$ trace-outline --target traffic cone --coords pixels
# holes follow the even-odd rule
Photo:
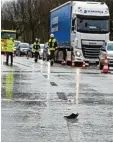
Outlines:
[[[82,69],[86,69],[85,59],[84,61],[83,59],[83,62]]]
[[[108,64],[108,60],[106,55],[105,57],[103,69],[103,72],[101,73],[107,73],[105,74],[110,73],[109,71]]]
[[[75,67],[74,55],[73,57],[72,55],[72,67]]]

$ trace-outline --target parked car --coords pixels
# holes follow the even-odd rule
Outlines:
[[[104,61],[106,55],[108,59],[108,63],[109,67],[112,66],[113,66],[113,41],[110,41],[108,42],[104,45],[102,47],[100,51],[99,60],[99,68],[102,69],[103,69]]]
[[[14,41],[14,50],[13,48],[14,52],[14,55],[16,55],[16,51],[18,46],[21,42],[22,41]]]
[[[15,47],[19,47],[17,46],[22,42],[20,41],[14,41],[14,42]]]
[[[47,41],[44,45],[43,56],[43,60],[47,60],[48,61],[49,60],[50,52],[48,47],[48,43]]]
[[[16,53],[17,56],[26,55],[27,55],[27,51],[29,48],[29,44],[27,43],[20,43],[17,48]]]
[[[27,57],[33,57],[32,52],[32,45],[34,44],[29,45],[29,48],[27,50]]]
[[[33,48],[33,44],[30,44],[28,51],[27,49],[27,54],[29,52],[30,57],[32,57],[33,59],[34,55]]]
[[[39,57],[39,59],[42,59],[43,57],[44,45],[45,44],[40,44]]]

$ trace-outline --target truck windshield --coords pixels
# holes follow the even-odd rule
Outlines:
[[[16,32],[1,32],[1,39],[7,39],[9,34],[10,34],[13,39],[15,40],[16,38]]]
[[[99,17],[98,18],[96,17],[92,18],[94,17],[78,17],[77,20],[77,30],[78,32],[91,33],[109,33],[109,18],[103,17],[105,18]]]

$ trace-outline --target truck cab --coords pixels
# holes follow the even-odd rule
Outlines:
[[[71,63],[72,59],[72,55],[74,56],[74,60],[78,63],[82,63],[84,59],[87,63],[98,63],[99,61],[99,56],[100,50],[103,44],[109,40],[110,30],[110,21],[109,17],[110,17],[108,6],[103,2],[90,2],[84,1],[86,2],[76,1],[69,1],[59,6],[52,10],[51,9],[50,20],[50,32],[54,34],[56,39],[57,39],[58,45],[58,49],[56,53],[56,61],[61,61],[63,57],[63,50],[66,49],[67,53],[67,62],[70,61]]]
[[[99,61],[99,58],[100,50],[103,44],[109,40],[110,29],[109,28],[109,11],[107,6],[105,3],[97,2],[72,2],[72,23],[71,40],[71,44],[73,48],[76,62],[82,62],[84,58],[84,60],[89,63],[94,63]]]
[[[16,30],[1,30],[1,53],[5,54],[6,52],[6,40],[7,40],[9,33],[14,40],[16,39]]]

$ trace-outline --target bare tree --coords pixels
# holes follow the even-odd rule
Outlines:
[[[1,20],[2,28],[7,29],[16,29],[17,31],[17,35],[22,37],[23,41],[25,41],[31,43],[34,41],[35,37],[40,38],[41,40],[41,42],[45,42],[48,40],[49,32],[50,14],[50,10],[68,1],[69,0],[18,0],[14,1],[8,1],[7,3],[3,3],[2,6],[1,16],[2,22]],[[110,10],[111,18],[113,22],[113,0],[91,0],[94,1],[102,1],[106,2]],[[113,33],[111,36],[113,37]]]

